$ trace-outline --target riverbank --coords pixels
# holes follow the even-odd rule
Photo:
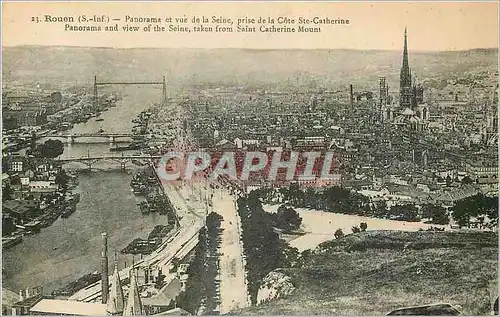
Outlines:
[[[77,205],[80,200],[80,194],[75,191],[78,181],[76,176],[66,172],[59,167],[55,167],[45,172],[48,175],[52,175],[53,181],[40,181],[28,184],[32,194],[20,200],[9,199],[3,200],[3,213],[7,215],[3,222],[3,232],[2,241],[4,249],[9,249],[14,247],[22,242],[24,236],[39,233],[42,228],[46,228],[53,224],[60,217],[66,218],[76,211]],[[22,192],[26,186],[21,183],[20,186],[16,186],[17,182],[16,177],[20,180],[18,175],[14,175],[10,181],[8,192],[6,195],[10,198],[16,197],[16,191]]]
[[[77,124],[86,123],[93,118],[96,118],[96,121],[104,121],[100,116],[104,113],[115,106],[119,98],[113,94],[102,96],[102,100],[95,106],[91,96],[81,93],[67,97],[67,107],[64,108],[48,116],[45,123],[35,126],[22,126],[6,130],[2,137],[6,144],[3,150],[10,153],[16,152],[28,148],[31,144],[33,135],[40,137],[72,129]]]
[[[65,286],[83,275],[100,269],[101,232],[107,232],[110,254],[117,252],[124,248],[136,237],[147,237],[151,230],[155,225],[168,223],[168,216],[155,213],[143,216],[136,206],[138,201],[129,186],[131,175],[119,171],[97,172],[79,174],[79,184],[77,189],[81,194],[81,199],[77,210],[70,218],[58,218],[53,225],[43,230],[38,234],[25,237],[23,243],[9,250],[3,250],[3,265],[4,269],[2,281],[7,287],[13,290],[25,289],[27,287],[44,286],[44,293],[49,294],[54,290]],[[132,262],[132,255],[123,254],[118,257],[118,262],[121,267]]]
[[[14,292],[27,287],[43,286],[45,294],[50,295],[52,291],[63,287],[86,274],[100,270],[101,232],[108,232],[109,254],[117,253],[124,248],[136,237],[146,237],[157,224],[168,224],[168,217],[159,213],[141,214],[136,204],[144,199],[134,195],[129,185],[132,176],[129,172],[132,167],[128,165],[126,172],[116,170],[116,162],[98,162],[91,172],[83,172],[78,174],[79,183],[75,189],[81,196],[77,210],[68,218],[57,218],[52,225],[42,230],[38,234],[25,236],[22,243],[9,250],[3,250],[3,268],[2,283]],[[130,133],[135,125],[131,122],[143,111],[147,111],[151,104],[161,96],[156,88],[144,87],[113,87],[119,97],[115,106],[102,113],[98,122],[95,117],[84,123],[78,123],[67,133],[93,133],[101,128],[110,133]],[[88,155],[109,155],[110,144],[106,143],[77,143],[66,144],[61,158],[82,157]],[[120,268],[132,263],[132,255],[120,254],[117,259]],[[76,168],[80,163],[72,163]],[[72,167],[64,165],[65,170]]]

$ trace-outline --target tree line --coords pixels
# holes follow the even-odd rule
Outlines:
[[[217,291],[219,282],[216,278],[218,274],[219,266],[219,251],[221,240],[222,229],[221,228],[222,216],[212,212],[206,217],[206,226],[201,229],[199,233],[199,240],[194,252],[194,256],[187,270],[188,277],[185,291],[180,294],[176,300],[178,306],[195,315],[197,314],[200,307],[204,306],[204,310],[205,314],[214,315],[218,305],[218,296]]]
[[[298,184],[293,184],[288,187],[283,187],[278,189],[266,188],[262,188],[255,191],[264,203],[270,203],[279,196],[285,201],[294,207],[301,208],[309,208],[344,214],[383,218],[389,218],[394,220],[409,221],[420,221],[417,205],[409,203],[393,206],[389,208],[385,200],[372,202],[370,198],[359,193],[336,186],[328,187],[321,191],[317,191],[313,188],[308,187],[304,189],[300,188]]]
[[[458,201],[452,208],[452,214],[457,223],[461,227],[470,227],[473,219],[477,220],[481,229],[488,227],[492,228],[498,226],[498,196],[494,197],[488,197],[482,194],[476,194],[478,195],[471,196]],[[489,219],[489,224],[485,221]]]
[[[280,227],[285,230],[292,229],[296,229],[300,226],[301,220],[293,209],[285,207],[277,214],[273,214],[265,212],[257,194],[253,192],[246,197],[240,197],[237,202],[238,213],[241,218],[242,232],[242,240],[246,257],[246,266],[248,285],[248,290],[251,298],[252,304],[256,304],[258,292],[260,284],[267,274],[277,268],[298,266],[299,256],[298,250],[289,246],[284,240],[281,240],[275,228]]]

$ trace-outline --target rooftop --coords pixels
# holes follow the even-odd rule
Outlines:
[[[154,316],[182,316],[191,315],[190,313],[186,311],[181,308],[174,308],[174,309],[163,312],[153,315]]]
[[[34,306],[29,310],[33,313],[41,313],[57,315],[64,315],[87,316],[106,316],[106,305],[99,303],[88,303],[76,301],[60,300],[47,299],[43,299]]]

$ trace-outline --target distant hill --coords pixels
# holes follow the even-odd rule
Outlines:
[[[319,86],[339,88],[350,83],[377,88],[379,76],[386,76],[390,85],[395,87],[398,82],[402,53],[397,51],[318,50],[259,50],[237,49],[125,49],[66,47],[27,47],[3,47],[3,76],[6,83],[13,82],[51,84],[55,86],[90,85],[94,75],[106,80],[159,79],[165,74],[170,86],[194,83],[219,83],[223,85],[247,85],[268,86],[289,84],[294,85],[310,85],[314,82]],[[441,52],[410,52],[410,64],[413,74],[421,78],[429,77],[446,78],[452,74],[469,70],[498,69],[498,49],[478,49],[467,51]]]
[[[492,315],[492,305],[498,294],[497,284],[498,264],[498,234],[490,232],[417,232],[383,231],[368,231],[351,235],[323,244],[323,251],[312,255],[303,267],[283,270],[286,274],[291,277],[296,290],[288,297],[232,313],[247,315],[368,315],[372,316],[385,315],[391,311],[399,308],[439,303],[448,303],[458,308],[462,315]]]

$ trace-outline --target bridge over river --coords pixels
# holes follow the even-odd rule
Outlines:
[[[68,140],[68,143],[74,143],[76,139],[83,138],[102,138],[109,139],[110,142],[115,143],[117,142],[117,139],[124,138],[131,138],[138,135],[131,133],[109,133],[101,132],[103,133],[95,132],[90,133],[53,133],[36,135],[35,137],[36,139],[51,138],[63,138]]]
[[[88,155],[88,156],[75,157],[65,158],[61,158],[56,161],[60,162],[64,164],[72,162],[77,162],[84,163],[90,171],[92,169],[92,165],[99,161],[105,160],[119,162],[122,170],[126,169],[125,168],[125,164],[134,160],[148,160],[150,161],[163,158],[162,156],[154,155],[106,155],[92,156]]]

